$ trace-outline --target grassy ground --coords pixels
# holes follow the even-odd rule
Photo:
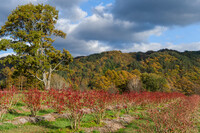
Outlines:
[[[62,118],[59,118],[52,122],[44,121],[34,124],[33,123],[29,123],[22,125],[16,125],[18,126],[9,123],[5,123],[1,125],[0,126],[0,133],[29,133],[27,132],[36,133],[40,133],[44,132],[55,133],[76,132],[70,129],[70,121],[66,119]],[[130,110],[130,115],[134,116],[136,118],[132,123],[128,125],[123,129],[118,130],[117,133],[126,133],[141,132],[141,130],[146,131],[151,131],[147,129],[155,130],[154,129],[154,124],[148,116],[149,115],[145,115],[146,109],[147,111],[146,107],[144,107],[138,106],[138,107],[131,111]],[[24,105],[20,103],[19,103],[13,108],[20,111],[21,109],[21,113],[17,112],[11,112],[5,115],[4,120],[12,120],[17,117],[22,116],[27,116],[31,114],[27,111],[23,111]],[[95,119],[93,115],[92,114],[88,114],[86,115],[85,115],[82,121],[81,128],[86,128],[104,126],[104,124],[100,125],[95,124]],[[114,119],[116,118],[113,111],[106,111],[106,116],[104,117],[110,119]],[[54,112],[54,110],[48,109],[47,110],[43,110],[39,111],[37,115],[42,115]],[[125,110],[121,110],[119,116],[123,116],[125,114]],[[198,128],[200,133],[200,118],[197,123]],[[79,131],[75,131],[78,132],[85,132],[81,130]],[[97,133],[99,132],[97,131],[93,131]],[[200,108],[199,110],[199,115],[200,113]]]
[[[143,133],[151,132],[155,132],[155,125],[152,121],[148,116],[144,115],[144,112],[147,110],[141,110],[143,109],[139,110],[142,112],[138,113],[135,113],[135,115],[137,119],[136,119],[131,123],[127,125],[126,126],[126,127],[117,131],[116,133],[138,133],[145,132]],[[196,133],[200,133],[200,109],[199,107],[198,114],[198,118],[196,118],[197,122],[195,125],[196,128],[197,126],[198,130],[198,131],[193,132]]]
[[[29,132],[33,133],[46,132],[54,133],[61,132],[59,133],[70,132],[74,132],[74,131],[70,129],[70,121],[66,119],[62,118],[58,118],[60,119],[56,119],[56,121],[50,122],[46,121],[42,121],[35,124],[31,123],[29,123],[22,125],[16,125],[18,126],[9,123],[5,123],[1,125],[0,126],[0,133],[2,132],[5,133],[14,133],[12,132],[19,133],[25,133]],[[83,117],[81,125],[82,128],[99,127],[104,126],[104,122],[100,125],[99,125],[95,123],[95,119],[93,114],[88,114]],[[24,113],[19,113],[15,112],[9,113],[4,116],[4,121],[7,120],[12,120],[17,117],[22,116],[27,116],[31,114],[29,112],[25,112],[21,111]],[[110,119],[114,119],[116,118],[113,111],[106,111],[106,116],[104,117]],[[50,109],[46,110],[42,110],[37,113],[37,115],[42,115],[46,114],[51,113],[54,111]],[[24,107],[24,105],[19,104],[14,108],[18,110]],[[122,116],[125,112],[123,109],[120,113],[120,116]],[[79,132],[85,132],[80,130]],[[99,131],[95,131],[93,132],[97,132]]]
[[[57,119],[57,120],[53,122],[43,121],[40,122],[35,124],[29,123],[22,125],[20,125],[16,126],[11,124],[6,124],[0,125],[0,132],[13,133],[13,132],[18,133],[25,133],[29,132],[33,133],[44,132],[56,132],[60,130],[61,131],[62,129],[66,129],[66,127],[70,127],[70,122],[65,119]]]
[[[70,121],[66,120],[68,119],[61,118],[60,119],[56,119],[56,121],[50,122],[46,121],[42,121],[38,123],[34,124],[32,123],[28,123],[23,125],[19,125],[7,124],[0,125],[0,132],[9,133],[14,133],[12,132],[19,133],[26,133],[28,132],[35,133],[50,132],[55,133],[59,132],[62,133],[68,132],[72,132],[74,131],[70,129]],[[88,114],[86,115],[85,115],[82,121],[81,127],[84,128],[97,127],[104,126],[104,122],[100,125],[96,124],[95,121],[93,114]],[[116,118],[113,111],[106,111],[106,116],[104,117],[110,119],[114,119]],[[10,120],[16,117],[22,115],[20,114],[7,114],[7,120],[9,115]],[[44,111],[40,111],[38,114],[42,115],[50,112],[50,110],[42,110]],[[123,116],[125,114],[125,110],[121,110],[120,115],[121,116]],[[135,115],[135,112],[131,112],[131,114]],[[80,130],[79,132],[85,132]],[[97,131],[93,131],[97,133],[99,132]],[[137,112],[141,110],[140,108]],[[26,115],[28,114],[23,114]]]
[[[116,133],[126,133],[141,132],[138,130],[142,130],[140,129],[144,127],[143,126],[147,124],[147,121],[150,121],[150,124],[148,125],[152,126],[148,128],[153,128],[154,124],[151,120],[152,119],[150,119],[147,117],[142,115],[142,113],[136,113],[135,115],[137,119],[136,119],[130,124],[129,124],[123,129],[118,130]]]
[[[70,129],[70,121],[66,120],[68,119],[61,118],[60,119],[56,119],[56,121],[50,122],[46,121],[42,121],[35,124],[31,123],[28,123],[24,125],[16,125],[18,126],[8,123],[6,123],[2,125],[0,125],[0,132],[13,133],[13,132],[18,133],[26,133],[31,131],[32,133],[43,132],[61,132],[74,131]],[[92,114],[88,114],[87,116],[86,114],[82,121],[81,127],[89,128],[91,127],[100,126],[102,125],[97,125],[94,120],[95,120]],[[19,116],[17,115],[12,115],[8,114],[9,118],[12,119],[16,116]],[[107,116],[105,117],[110,118],[111,118],[111,112],[108,112]],[[39,113],[37,113],[42,115],[44,112],[46,113],[49,111],[43,111]],[[8,117],[7,118],[8,120]]]
[[[55,121],[51,122],[46,121],[42,121],[35,124],[31,123],[26,123],[28,124],[16,126],[11,124],[6,124],[0,125],[0,132],[11,133],[15,132],[16,133],[26,133],[31,131],[31,133],[46,132],[65,132],[69,131],[72,132],[74,131],[70,129],[70,121],[66,120],[68,119],[60,118]],[[100,126],[101,125],[97,125],[94,121],[94,118],[90,115],[86,115],[83,120],[81,127],[89,128],[90,127]],[[80,131],[81,133],[81,130]]]
[[[0,132],[11,133],[15,132],[16,133],[26,133],[28,132],[35,133],[50,132],[55,133],[59,132],[61,133],[68,132],[72,132],[74,131],[70,129],[70,121],[66,119],[62,118],[63,119],[57,119],[56,121],[50,122],[46,121],[42,121],[38,123],[34,124],[33,123],[29,123],[22,125],[16,125],[18,126],[8,123],[6,123],[2,125],[0,125]],[[21,110],[21,113],[15,112],[15,111],[8,113],[4,116],[4,121],[8,120],[12,120],[17,117],[22,116],[28,116],[31,114],[28,112],[23,110],[23,109],[25,105],[21,103],[17,103],[13,110]],[[83,118],[81,126],[82,128],[99,127],[104,125],[105,124],[99,125],[95,123],[95,119],[93,114],[88,114],[83,117]],[[137,125],[140,121],[136,122],[138,123],[133,123],[127,126],[127,129],[123,129],[118,132],[125,132],[130,130],[131,131],[138,128]],[[139,117],[144,110],[144,108],[139,106],[135,110],[130,112],[131,115],[137,116]],[[106,118],[110,119],[114,119],[116,118],[114,112],[112,111],[106,111],[105,119]],[[48,109],[46,110],[42,110],[37,113],[37,115],[42,115],[54,112],[54,110]],[[121,110],[119,114],[119,116],[123,116],[126,113],[125,110]],[[79,132],[85,132],[80,130]],[[93,131],[97,133],[99,131]]]
[[[8,112],[8,113],[4,115],[3,120],[4,121],[13,120],[18,117],[26,116],[30,116],[30,112],[21,112],[21,113],[14,111],[10,111],[12,112]],[[48,110],[40,110],[37,114],[37,116],[41,116],[47,114],[52,113],[55,111],[51,109],[46,109]]]

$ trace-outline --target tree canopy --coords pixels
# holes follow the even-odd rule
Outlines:
[[[68,63],[72,61],[72,57],[70,53],[66,50],[61,51],[54,48],[52,44],[57,37],[65,38],[67,34],[62,31],[55,28],[55,24],[57,23],[58,17],[58,10],[54,7],[47,5],[40,4],[36,5],[30,4],[19,6],[8,16],[8,19],[2,27],[0,31],[0,37],[8,37],[11,39],[2,39],[0,42],[0,50],[13,49],[16,54],[9,57],[2,61],[14,64],[13,65],[17,68],[19,74],[25,75],[30,77],[34,77],[43,82],[46,89],[50,89],[50,84],[52,72],[59,70],[68,70]]]

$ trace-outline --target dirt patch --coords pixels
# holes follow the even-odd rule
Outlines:
[[[11,123],[15,125],[24,124],[30,122],[30,117],[25,116],[23,117],[18,117],[11,121],[7,121],[3,123]]]
[[[46,110],[50,108],[46,105],[41,105],[41,110]]]
[[[82,128],[87,132],[91,132],[96,131],[102,132],[101,133],[114,132],[120,129],[125,127],[125,125],[129,124],[136,118],[130,115],[123,115],[125,116],[114,119],[105,119],[101,121],[104,123],[104,126],[100,127]],[[42,121],[54,121],[58,118],[68,118],[70,114],[68,113],[61,114],[55,113],[49,113],[51,114],[46,114],[42,116],[30,117],[28,116],[18,117],[13,120],[7,121],[3,123],[11,123],[15,125],[24,124],[29,122],[32,123],[36,123]],[[92,110],[86,109],[82,110],[87,114],[89,114],[93,111]],[[24,111],[27,109],[25,108],[22,110]]]
[[[30,108],[29,110],[28,108],[24,106],[20,108],[23,110],[21,111],[26,112],[30,112]]]
[[[66,118],[67,119],[68,118],[70,114],[68,113],[58,114],[60,113],[54,113],[51,115],[53,115],[55,119],[62,118]]]
[[[3,123],[11,123],[15,125],[24,124],[29,122],[32,123],[36,123],[40,121],[55,121],[56,119],[53,114],[45,114],[47,115],[32,117],[25,116],[23,117],[18,117],[11,121],[7,121]]]
[[[104,125],[103,127],[98,127],[84,128],[85,131],[88,132],[98,131],[102,133],[113,132],[118,130],[122,128],[124,128],[124,126],[132,122],[132,121],[136,118],[130,115],[125,115],[122,117],[120,117],[116,119],[105,119],[101,121],[105,124]],[[24,124],[29,122],[32,123],[36,123],[40,121],[54,121],[58,118],[68,118],[69,114],[68,113],[62,114],[53,113],[51,114],[47,114],[42,116],[30,117],[26,116],[22,117],[18,117],[11,121],[3,122],[6,123],[11,123],[15,125]]]

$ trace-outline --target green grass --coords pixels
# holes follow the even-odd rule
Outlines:
[[[22,107],[26,105],[25,103],[21,102],[17,102],[15,106],[18,107]]]
[[[135,113],[135,114],[138,119],[135,119],[132,123],[128,124],[125,128],[119,130],[115,133],[129,133],[136,132],[134,133],[146,132],[142,128],[145,126],[146,127],[150,129],[150,128],[153,129],[154,124],[148,117],[143,115],[144,114],[139,113]]]
[[[35,124],[31,124],[31,125],[35,125],[44,127],[50,129],[60,129],[68,127],[70,127],[70,121],[66,120],[68,119],[61,118],[60,119],[56,119],[58,120],[52,122],[46,121],[42,121]]]
[[[27,132],[31,131],[32,132],[44,132],[42,131],[48,132],[52,132],[56,131],[57,133],[57,131],[62,129],[62,130],[66,129],[70,127],[70,122],[68,120],[64,119],[57,119],[57,120],[52,122],[44,121],[39,122],[35,124],[31,123],[29,123],[22,125],[17,125],[17,126],[15,125],[6,123],[2,125],[0,125],[0,132],[12,132],[10,133],[14,132],[16,133]]]
[[[5,114],[2,121],[13,120],[17,117],[23,116],[27,116],[24,114],[20,114],[22,113],[18,114],[20,113],[9,113]]]
[[[60,118],[55,121],[51,122],[47,121],[42,121],[35,124],[31,123],[29,123],[22,125],[15,125],[6,123],[2,125],[0,125],[0,132],[14,132],[18,133],[29,132],[48,132],[57,133],[57,132],[61,133],[68,132],[74,132],[70,127],[70,121],[66,119],[62,118],[63,119]],[[16,118],[17,117],[29,116],[30,114],[30,112],[24,111],[24,108],[27,106],[21,102],[18,102],[13,108],[11,112],[7,113],[4,117],[4,121],[8,120],[12,120]],[[95,119],[96,120],[93,114],[85,114],[83,118],[81,123],[81,127],[83,128],[100,127],[106,125],[103,123],[100,125],[95,123]],[[116,112],[110,110],[108,111],[106,111],[104,119],[105,118],[110,119],[114,119],[116,118],[114,113]],[[38,111],[37,116],[41,116],[47,114],[55,112],[53,109],[45,109],[47,110],[42,110]],[[120,112],[120,116],[122,116],[126,113],[125,110],[121,110]],[[141,107],[137,107],[136,111],[142,111],[143,108]],[[137,113],[135,113],[135,108],[134,110],[130,112],[133,115],[137,115]],[[94,131],[94,133],[98,133],[98,131]],[[79,132],[84,132],[82,131],[76,131]],[[19,110],[21,111],[16,111]]]
[[[9,129],[17,128],[17,126],[10,123],[6,123],[2,125],[0,125],[0,131],[11,130]]]
[[[45,109],[47,110],[42,110],[38,111],[37,115],[40,116],[51,113],[54,113],[56,111],[52,109]]]
[[[94,130],[93,133],[101,133],[98,131]]]
[[[105,118],[111,119],[115,119],[116,118],[114,112],[115,111],[108,110],[110,111],[106,111],[105,116]],[[121,112],[120,111],[120,113],[121,113]]]
[[[0,133],[46,133],[51,131],[52,130],[43,127],[32,125],[24,125],[20,126],[16,127],[18,128],[9,129],[11,130],[0,131]]]
[[[2,121],[13,120],[17,117],[30,116],[30,112],[28,112],[18,113],[17,110],[16,112],[14,108],[11,112],[5,114]],[[45,110],[41,110],[37,112],[37,116],[41,116],[47,114],[52,113],[55,111],[52,109],[47,109]]]
[[[48,122],[50,121],[43,121],[33,124],[34,123],[29,123],[22,125],[15,125],[7,123],[0,125],[0,133],[2,132],[11,133],[15,132],[16,133],[28,133],[26,132],[39,133],[43,132],[50,133],[60,133],[73,132],[77,132],[84,133],[84,131],[80,130],[76,131],[71,129],[70,125],[70,121],[64,118],[58,118],[60,119],[56,119],[56,121]],[[145,112],[147,111],[146,107],[138,106],[136,107],[130,111],[130,115],[134,116],[136,119],[134,120],[128,125],[123,129],[118,130],[116,133],[131,133],[133,132],[137,133],[144,132],[154,132],[155,130],[155,126],[154,124]],[[85,114],[83,118],[81,124],[81,128],[84,129],[84,128],[99,127],[106,125],[103,123],[100,125],[95,123],[95,118],[93,114]],[[5,119],[8,120],[14,119],[16,117],[23,116],[27,116],[31,114],[29,112],[19,113],[13,111],[12,113],[9,113],[5,115]],[[110,111],[106,111],[105,116],[105,118],[111,119],[115,119],[114,111],[108,110]],[[48,114],[54,112],[54,110],[50,109],[46,109],[48,110],[42,110],[37,113],[38,117],[40,115]],[[126,112],[123,108],[120,112],[120,116],[122,116],[127,113]],[[25,106],[21,104],[17,104],[18,108],[23,107],[21,106]],[[198,122],[198,128],[200,133],[200,125]],[[99,133],[99,131],[93,131],[93,133]]]
[[[55,121],[51,122],[47,121],[42,121],[35,124],[31,123],[29,123],[22,125],[15,125],[7,123],[5,123],[2,125],[0,125],[0,132],[30,132],[28,131],[34,132],[38,132],[42,131],[49,132],[72,132],[72,130],[70,128],[70,124],[71,124],[69,120],[62,118],[62,119],[60,118]],[[26,106],[20,103],[17,103],[14,109],[11,110],[13,111],[6,114],[5,114],[4,118],[4,122],[8,120],[12,120],[16,118],[17,117],[29,116],[30,114],[30,112],[25,112],[19,113],[15,110],[19,110],[20,108]],[[104,124],[100,125],[97,124],[96,125],[94,116],[92,114],[88,114],[84,116],[82,120],[81,127],[86,128],[101,126]],[[39,116],[47,114],[52,113],[55,111],[51,109],[45,109],[47,110],[42,110],[38,111],[37,115]],[[109,112],[107,113],[108,117],[109,117],[114,114],[111,113],[113,112]]]
[[[56,121],[48,122],[50,121],[43,121],[33,124],[35,123],[29,123],[22,125],[18,125],[18,126],[11,124],[6,124],[0,125],[0,132],[8,132],[12,133],[13,132],[18,133],[32,132],[46,132],[55,133],[59,132],[60,133],[71,132],[76,132],[69,127],[71,126],[69,125],[71,124],[69,120],[62,118],[58,118],[60,119],[56,119]],[[84,116],[81,126],[81,127],[86,128],[97,126],[101,126],[95,123],[94,120],[93,116],[90,114]],[[84,132],[80,130],[81,131],[75,131],[77,132]],[[46,113],[46,111],[42,112],[40,113]]]
[[[17,117],[26,116],[27,116],[31,114],[29,112],[19,113],[14,110],[11,111],[13,112],[6,113],[4,116],[2,121],[13,120]]]
[[[95,119],[93,114],[88,114],[84,116],[82,120],[81,127],[85,128],[96,127],[100,127],[104,125],[104,123],[101,123],[101,125],[97,124],[96,124],[95,120],[97,119]]]
[[[132,133],[130,132],[135,132],[140,128],[136,125],[138,124],[132,123],[128,125],[123,129],[118,130],[116,133],[130,133],[128,132]]]

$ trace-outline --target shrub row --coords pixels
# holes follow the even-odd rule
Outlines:
[[[68,118],[71,122],[71,126],[73,129],[77,129],[80,127],[81,121],[84,115],[89,112],[93,114],[97,124],[100,124],[105,115],[106,108],[111,108],[115,113],[117,118],[122,108],[128,113],[133,109],[138,106],[142,106],[165,105],[166,103],[167,107],[165,108],[163,107],[164,112],[156,109],[149,111],[150,117],[155,124],[157,129],[166,128],[170,130],[168,126],[170,125],[169,122],[176,123],[178,118],[178,124],[188,125],[189,118],[190,114],[194,112],[198,105],[199,100],[199,96],[186,97],[186,96],[180,93],[173,93],[153,92],[149,92],[133,93],[135,92],[121,94],[117,93],[111,93],[104,91],[91,90],[89,91],[79,91],[70,89],[66,90],[58,90],[52,89],[48,91],[42,91],[35,89],[29,89],[31,90],[20,92],[22,96],[21,95],[22,100],[27,106],[30,110],[32,116],[36,116],[38,110],[40,110],[42,105],[45,105],[53,109],[58,113],[68,112]],[[0,91],[0,110],[8,110],[14,103],[13,101],[14,95],[18,93],[15,89],[8,91]],[[175,114],[179,112],[181,114]],[[185,117],[179,117],[183,115]]]

